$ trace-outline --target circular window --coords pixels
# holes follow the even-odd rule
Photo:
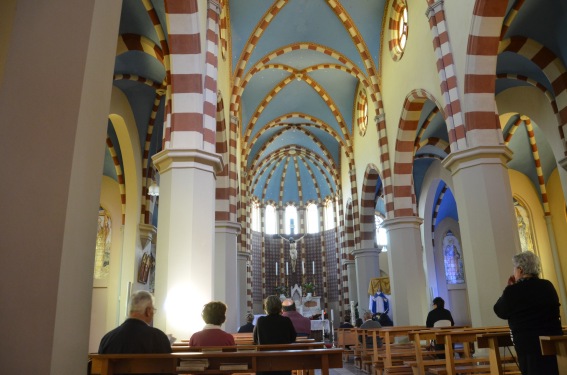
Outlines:
[[[406,44],[408,36],[408,10],[406,0],[395,0],[391,14],[390,25],[390,51],[394,60],[397,61],[402,57]]]

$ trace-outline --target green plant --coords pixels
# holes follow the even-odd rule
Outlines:
[[[283,285],[279,285],[275,287],[275,294],[278,295],[282,295],[282,294],[288,297],[287,288]]]
[[[307,293],[311,293],[315,292],[315,287],[316,287],[314,283],[310,282],[307,282],[302,285],[302,287],[304,292]]]

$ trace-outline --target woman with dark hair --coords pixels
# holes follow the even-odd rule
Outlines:
[[[556,290],[550,281],[539,278],[541,268],[539,259],[533,252],[525,251],[513,257],[514,274],[508,279],[508,286],[504,289],[503,293],[494,306],[494,311],[499,318],[507,319],[517,354],[519,367],[523,375],[536,375],[540,374],[555,375],[559,374],[556,356],[542,356],[540,347],[539,336],[562,335],[562,328],[560,319],[559,300]]]
[[[223,331],[220,326],[225,322],[227,306],[222,302],[208,302],[204,307],[201,315],[206,324],[202,331],[197,332],[192,335],[189,342],[189,346],[234,346],[235,342],[232,335]]]
[[[282,303],[279,296],[273,295],[267,297],[264,303],[264,309],[267,315],[258,318],[253,335],[255,344],[281,344],[292,343],[296,341],[297,334],[292,322],[289,318],[282,315]],[[275,371],[271,372],[259,372],[256,374],[285,375],[289,375],[292,371]]]

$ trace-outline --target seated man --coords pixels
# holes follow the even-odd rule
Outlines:
[[[363,314],[364,322],[360,327],[362,329],[367,329],[380,328],[382,327],[380,323],[379,322],[372,319],[372,313],[367,311]],[[366,347],[368,348],[372,348],[373,346],[372,337],[367,336],[366,339]],[[378,347],[382,347],[382,342],[381,338],[377,337],[377,343]],[[359,336],[359,342],[362,342],[362,336]]]
[[[283,301],[282,306],[283,312],[283,316],[289,317],[292,322],[296,332],[298,336],[303,336],[305,337],[311,335],[311,321],[307,318],[303,316],[298,312],[296,310],[296,306],[294,300],[288,298]]]
[[[169,339],[161,330],[150,326],[155,312],[153,295],[146,291],[139,291],[132,294],[129,306],[129,316],[120,326],[109,332],[101,339],[98,352],[100,354],[109,354],[136,353],[140,354],[147,353],[171,353],[172,351]]]
[[[253,325],[254,317],[254,316],[252,312],[248,312],[246,316],[246,324],[240,326],[237,332],[240,333],[252,333],[254,329],[254,323]]]
[[[225,322],[227,306],[222,302],[209,302],[204,307],[201,315],[206,324],[202,331],[197,332],[192,335],[189,342],[189,346],[234,346],[235,344],[234,338],[231,334],[227,333],[221,329],[221,325]]]
[[[346,315],[342,324],[340,324],[339,328],[354,328],[354,326],[350,323],[351,319],[350,315]]]

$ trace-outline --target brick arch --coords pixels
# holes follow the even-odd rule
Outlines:
[[[430,93],[425,90],[413,90],[406,98],[404,104],[397,135],[393,170],[394,174],[394,205],[393,212],[387,211],[387,216],[392,217],[417,216],[416,199],[413,185],[412,170],[413,172],[414,146],[420,117],[424,104],[427,100],[431,100],[439,109],[439,104],[435,98]]]
[[[501,132],[494,98],[495,94],[496,66],[502,26],[502,20],[506,11],[508,0],[477,0],[474,7],[470,32],[468,38],[463,105],[465,120],[465,134],[461,135],[466,138],[466,133],[472,130],[477,130],[481,138],[483,133]],[[488,139],[495,138],[489,135]]]
[[[370,248],[375,247],[375,198],[376,186],[382,182],[378,169],[374,164],[367,165],[363,181],[361,197],[360,224],[360,236],[361,248]]]

